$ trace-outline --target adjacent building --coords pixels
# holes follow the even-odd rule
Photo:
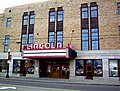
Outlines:
[[[46,2],[41,2],[12,7],[6,8],[3,14],[0,14],[0,76],[5,76],[7,71],[7,61],[9,64],[9,75],[18,77],[22,76],[29,77],[39,77],[62,78],[77,79],[108,80],[119,80],[120,76],[120,17],[120,0],[51,0]],[[10,51],[10,56],[9,54]]]

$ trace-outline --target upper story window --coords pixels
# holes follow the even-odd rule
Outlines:
[[[84,19],[88,18],[88,4],[86,3],[82,4],[81,5],[81,18]]]
[[[28,40],[28,44],[32,44],[34,39],[34,34],[29,34],[28,37],[29,37]]]
[[[98,50],[99,48],[99,37],[98,33],[99,35],[98,28],[93,28],[95,29],[91,29],[91,40],[92,46],[92,50]]]
[[[35,15],[30,15],[30,24],[34,24],[35,19]]]
[[[27,34],[23,34],[22,37],[22,45],[26,45],[27,41],[26,38],[27,40]]]
[[[88,50],[89,48],[89,33],[88,29],[82,29],[82,36],[81,34],[82,38],[81,37],[82,40],[82,50]]]
[[[58,11],[57,13],[58,17],[57,21],[63,21],[63,11]]]
[[[12,18],[10,16],[8,19],[7,17],[6,27],[11,27],[11,22]]]
[[[56,12],[52,11],[50,13],[50,22],[55,22],[55,13]]]
[[[62,43],[63,41],[63,31],[57,31],[57,43],[60,43],[58,42]]]
[[[51,31],[49,31],[49,43],[54,43],[54,39],[55,33]]]
[[[91,13],[91,18],[99,17],[98,16],[98,9],[97,5],[94,5],[90,7],[91,12],[90,15]]]
[[[82,10],[82,19],[87,18],[88,18],[88,8],[86,7],[84,7],[80,10]]]
[[[7,35],[5,37],[4,50],[4,52],[8,52],[8,49],[10,41],[10,37],[11,36]]]
[[[120,15],[120,1],[118,4],[117,2],[118,11],[118,15]]]
[[[23,19],[23,25],[27,25],[28,23],[28,16],[24,16]]]

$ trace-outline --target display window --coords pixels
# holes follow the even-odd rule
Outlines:
[[[13,60],[13,73],[20,73],[20,60]]]
[[[26,68],[27,66],[27,74],[34,74],[34,61],[32,59],[31,61],[27,61]]]
[[[118,77],[118,60],[109,60],[109,76],[112,77]]]
[[[103,69],[102,64],[102,60],[96,59],[89,60],[88,58],[88,60],[84,60],[76,59],[76,67],[75,72],[76,76],[85,76],[88,71],[92,71],[94,75],[95,76],[99,77],[103,76]]]
[[[83,76],[84,74],[84,60],[81,60],[77,59],[76,62],[76,72],[75,70],[76,76]]]
[[[103,76],[102,64],[102,60],[94,60],[94,76]]]
[[[0,60],[0,72],[4,72],[3,73],[7,71],[7,60]]]

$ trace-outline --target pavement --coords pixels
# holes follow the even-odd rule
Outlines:
[[[89,79],[81,80],[69,79],[55,78],[34,78],[30,77],[32,78],[28,77],[9,77],[11,78],[0,77],[0,79],[4,79],[19,80],[25,81],[40,82],[48,82],[52,83],[50,82],[55,83],[61,83],[72,84],[76,84],[91,85],[100,85],[115,86],[120,86],[120,81],[118,80],[119,81],[113,80],[87,80]]]

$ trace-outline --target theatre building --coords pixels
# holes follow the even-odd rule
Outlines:
[[[20,76],[30,77],[43,78],[41,77],[54,78],[58,78],[83,80],[87,79],[96,80],[120,80],[120,20],[120,0],[50,0],[45,2],[40,2],[11,7],[6,8],[2,14],[0,14],[0,76],[6,76],[7,70],[7,64],[9,64],[9,76],[12,77],[22,77]]]

